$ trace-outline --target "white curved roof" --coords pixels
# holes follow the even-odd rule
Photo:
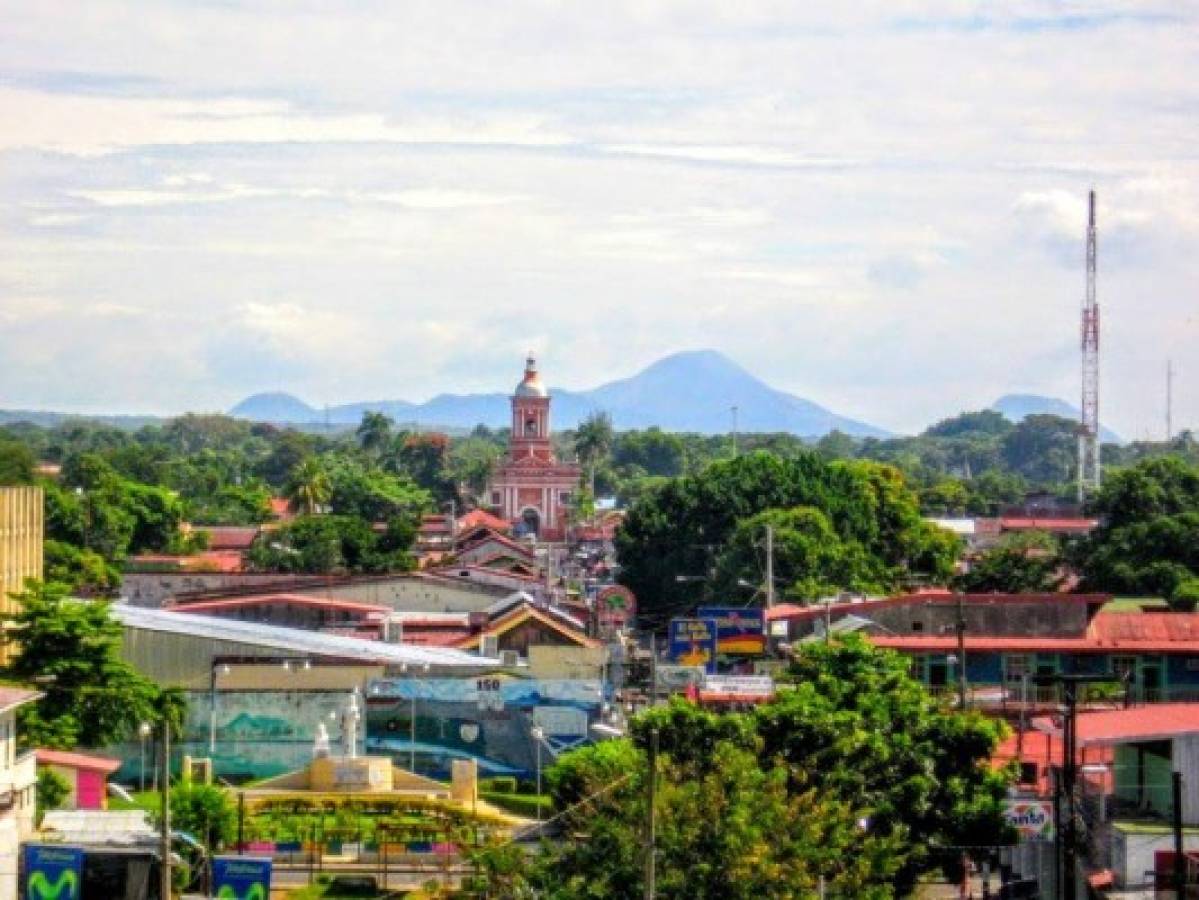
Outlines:
[[[432,648],[370,640],[216,617],[131,606],[124,603],[115,603],[110,608],[113,617],[126,628],[182,635],[237,643],[315,657],[328,657],[388,665],[410,664],[443,667],[484,668],[499,667],[499,660],[456,650]]]

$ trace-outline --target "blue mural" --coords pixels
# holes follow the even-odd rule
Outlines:
[[[367,685],[367,752],[374,754],[391,754],[400,766],[412,765],[420,773],[441,778],[448,778],[454,759],[475,759],[481,775],[507,775],[534,778],[540,743],[543,765],[548,765],[558,753],[589,741],[590,726],[600,718],[606,696],[599,681],[518,679],[507,676],[482,676],[468,679],[379,679]],[[535,729],[540,729],[541,739],[534,738]]]

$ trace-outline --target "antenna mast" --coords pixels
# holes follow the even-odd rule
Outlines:
[[[1174,375],[1172,360],[1167,360],[1166,373],[1166,443],[1172,441],[1173,435],[1172,412],[1172,387]]]
[[[1086,289],[1081,318],[1081,417],[1078,445],[1078,498],[1081,503],[1100,487],[1099,392],[1099,310],[1096,298],[1096,193],[1092,189],[1089,194],[1086,257]]]

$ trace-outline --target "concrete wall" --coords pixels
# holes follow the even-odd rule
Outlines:
[[[1086,603],[1078,602],[1015,601],[1007,600],[988,603],[984,600],[971,600],[962,606],[968,634],[995,636],[1083,636],[1089,622]],[[859,613],[898,635],[921,634],[932,635],[955,634],[957,616],[956,605],[951,602],[916,602],[891,605]]]
[[[41,579],[43,574],[44,497],[41,487],[0,487],[0,613],[10,613],[17,607],[9,594],[23,590],[25,580],[29,578]],[[8,661],[8,648],[0,644],[0,664]]]

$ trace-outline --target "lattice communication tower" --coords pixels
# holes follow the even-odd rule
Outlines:
[[[1081,503],[1100,488],[1099,362],[1099,309],[1096,297],[1096,191],[1090,190],[1089,196],[1086,255],[1086,289],[1081,316],[1081,417],[1078,441],[1078,498]]]

